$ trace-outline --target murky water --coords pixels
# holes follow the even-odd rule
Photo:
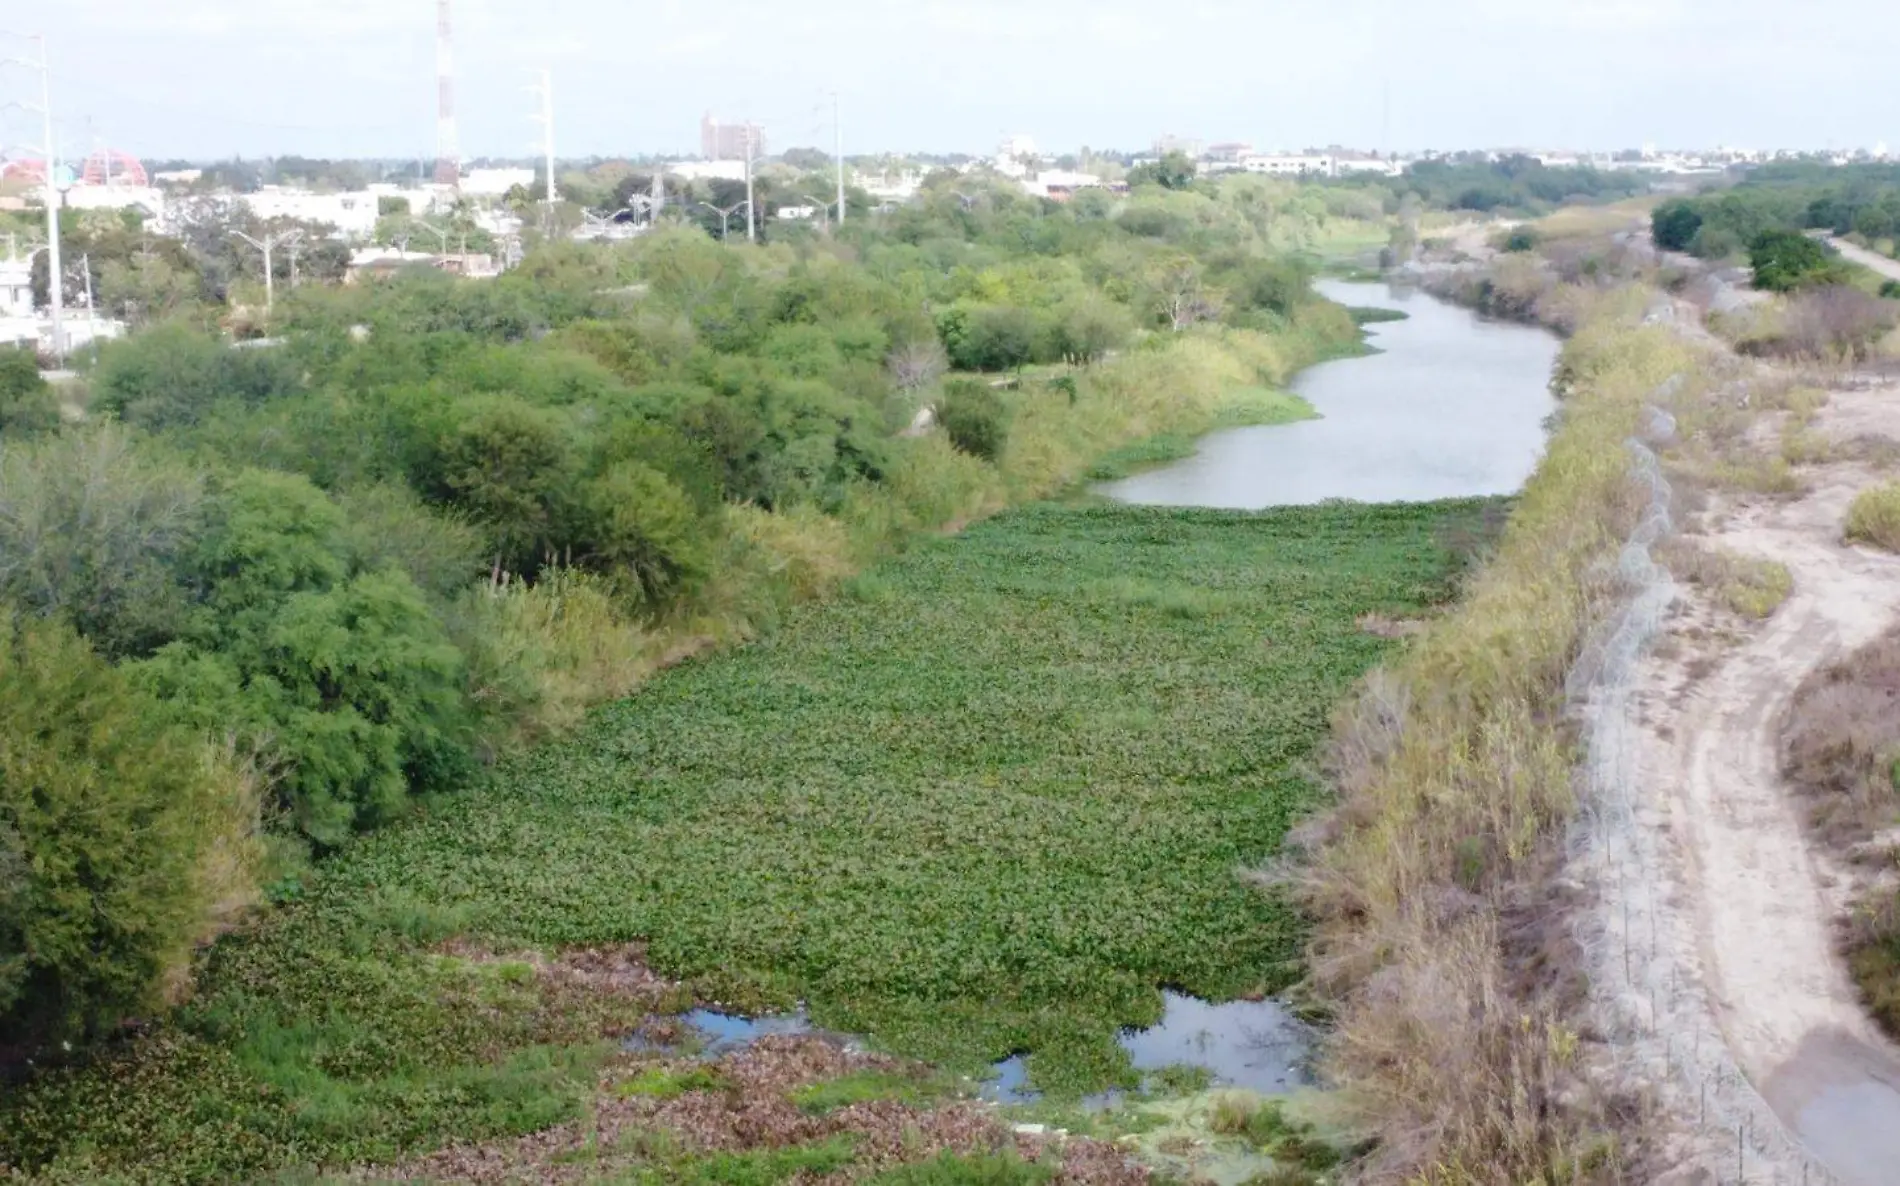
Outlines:
[[[1149,1029],[1125,1031],[1120,1041],[1138,1070],[1155,1071],[1174,1065],[1190,1065],[1208,1070],[1219,1084],[1250,1089],[1266,1094],[1282,1094],[1311,1082],[1303,1066],[1311,1046],[1311,1032],[1276,1001],[1237,1001],[1215,1004],[1167,991],[1163,1020]]]
[[[1472,312],[1421,293],[1377,284],[1321,281],[1317,289],[1340,304],[1400,309],[1408,319],[1368,325],[1369,343],[1383,353],[1321,364],[1298,375],[1292,388],[1311,402],[1323,418],[1294,424],[1223,430],[1203,438],[1196,456],[1096,489],[1126,503],[1251,509],[1343,499],[1367,502],[1414,501],[1512,493],[1521,487],[1543,451],[1546,419],[1556,407],[1547,387],[1560,345],[1554,335],[1540,329],[1483,320]]]

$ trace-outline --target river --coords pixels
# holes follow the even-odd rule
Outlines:
[[[1367,502],[1419,501],[1514,493],[1529,476],[1543,450],[1546,420],[1556,407],[1548,385],[1561,343],[1542,329],[1489,320],[1421,292],[1374,283],[1320,281],[1318,292],[1344,305],[1402,310],[1406,320],[1373,323],[1366,328],[1375,354],[1322,363],[1299,374],[1292,388],[1312,404],[1322,418],[1292,424],[1223,430],[1207,435],[1190,458],[1097,488],[1098,492],[1125,503],[1251,509],[1343,499]]]

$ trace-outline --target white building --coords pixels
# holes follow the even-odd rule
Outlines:
[[[721,180],[744,181],[746,168],[743,160],[708,161],[678,162],[666,166],[666,174],[690,181],[703,180]]]
[[[1246,172],[1279,176],[1334,176],[1336,171],[1336,162],[1334,157],[1324,154],[1255,154],[1242,159],[1241,166]]]
[[[517,186],[532,189],[537,181],[537,172],[531,168],[480,168],[471,170],[461,179],[460,188],[463,193],[471,196],[492,197],[503,196]]]
[[[425,213],[435,205],[435,194],[430,190],[404,189],[390,185],[377,185],[363,191],[321,194],[291,188],[268,186],[253,194],[240,195],[238,199],[257,217],[264,220],[283,218],[334,226],[342,235],[363,238],[373,233],[385,202],[401,202],[411,215]]]
[[[1334,175],[1341,176],[1352,174],[1376,174],[1390,176],[1397,176],[1403,172],[1403,166],[1396,160],[1354,156],[1350,157],[1341,156],[1335,158],[1333,168]]]
[[[9,258],[0,261],[0,318],[31,318],[34,309],[31,286],[31,256],[20,256],[14,253],[10,244]]]
[[[1025,178],[1020,183],[1025,191],[1033,196],[1048,197],[1053,193],[1059,196],[1071,194],[1079,189],[1103,187],[1103,179],[1097,174],[1058,170],[1043,170],[1031,178]]]
[[[158,188],[111,185],[77,185],[63,192],[62,199],[65,208],[76,210],[135,210],[148,219],[161,218],[165,209],[165,197]]]

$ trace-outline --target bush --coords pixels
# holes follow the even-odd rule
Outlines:
[[[1880,285],[1879,296],[1884,299],[1893,299],[1900,300],[1900,280],[1886,280]]]
[[[251,404],[301,388],[300,366],[287,350],[272,348],[237,350],[222,341],[180,324],[167,324],[104,347],[93,381],[93,405],[96,410],[118,414],[126,423],[153,430],[195,423],[220,399],[234,398]]]
[[[1660,204],[1652,215],[1652,239],[1660,250],[1684,252],[1692,250],[1697,235],[1702,229],[1704,220],[1693,202],[1680,199]]]
[[[1772,230],[1763,232],[1749,243],[1749,256],[1756,288],[1784,292],[1802,287],[1835,282],[1840,279],[1841,267],[1822,244],[1800,232]]]
[[[1502,247],[1505,253],[1523,253],[1535,250],[1541,240],[1535,229],[1527,226],[1521,226],[1512,230],[1505,238]]]
[[[1890,482],[1863,491],[1857,495],[1850,506],[1845,526],[1845,539],[1862,542],[1891,551],[1900,552],[1900,482]]]
[[[178,636],[186,627],[193,603],[181,569],[204,530],[204,484],[190,466],[149,448],[139,448],[124,429],[108,423],[16,445],[0,440],[0,597],[35,615],[65,617],[107,657],[144,655]]]
[[[966,380],[949,383],[937,406],[937,416],[954,447],[961,452],[986,460],[994,461],[1000,456],[1007,439],[1007,409],[998,393],[984,383]]]
[[[100,1035],[127,1016],[151,1010],[175,994],[193,945],[252,896],[257,859],[256,806],[245,778],[168,720],[161,704],[134,688],[65,624],[22,619],[0,621],[0,809],[0,1041],[31,1045]]]
[[[51,432],[60,425],[59,401],[50,385],[41,378],[36,357],[31,351],[0,347],[0,439],[15,439]]]

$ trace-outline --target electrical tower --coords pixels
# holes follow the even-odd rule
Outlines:
[[[451,0],[438,0],[438,108],[437,153],[434,180],[437,184],[459,189],[460,162],[454,106],[454,77],[451,26]]]

